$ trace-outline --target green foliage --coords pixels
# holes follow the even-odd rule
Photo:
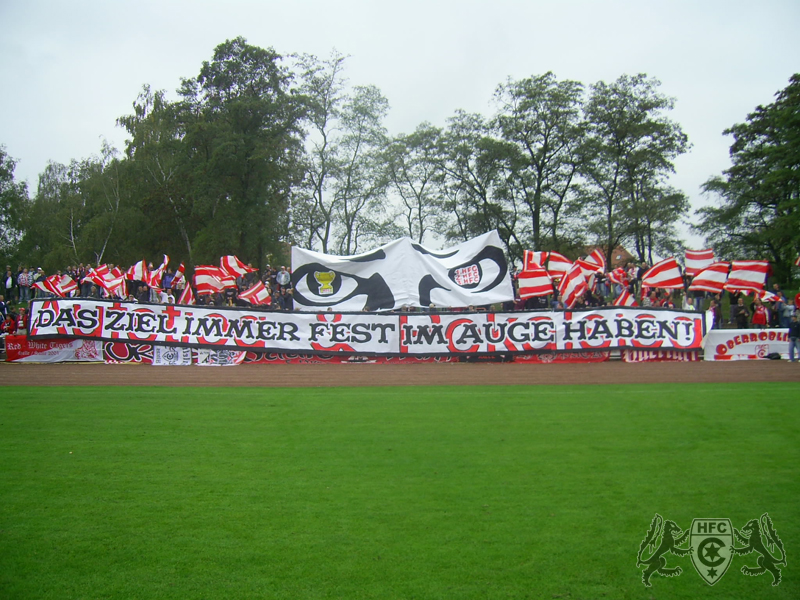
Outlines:
[[[632,242],[639,260],[653,262],[652,252],[667,250],[675,235],[674,224],[688,211],[688,201],[681,193],[666,186],[666,179],[674,170],[673,160],[688,149],[688,139],[679,126],[663,114],[672,108],[675,101],[658,92],[659,81],[640,74],[635,76],[623,75],[610,85],[600,81],[593,86],[585,110],[587,136],[580,151],[585,215],[588,219],[590,231],[597,235],[607,256],[621,243]]]
[[[16,161],[8,155],[4,147],[0,145],[0,258],[4,262],[11,262],[17,252],[17,247],[24,228],[24,216],[28,206],[28,195],[26,183],[14,181],[14,173]]]
[[[348,93],[343,74],[345,57],[334,51],[328,60],[306,55],[297,60],[302,72],[301,90],[307,104],[308,146],[304,164],[304,179],[292,201],[293,237],[308,248],[320,247],[323,252],[352,254],[364,249],[363,244],[381,241],[386,231],[395,231],[386,220],[386,190],[388,183],[383,174],[383,153],[387,144],[387,133],[383,124],[389,109],[389,103],[376,86],[355,86]]]
[[[731,258],[769,259],[773,263],[776,276],[780,282],[791,282],[792,261],[800,254],[800,74],[794,74],[786,88],[778,93],[775,102],[766,106],[760,106],[747,117],[746,123],[736,124],[723,132],[734,139],[730,149],[732,166],[721,175],[710,178],[703,186],[704,191],[716,197],[717,205],[697,211],[702,219],[696,229],[705,234],[712,243],[720,256]]]
[[[584,126],[581,113],[583,85],[575,81],[558,81],[553,73],[549,72],[544,75],[506,83],[498,87],[494,97],[501,108],[495,119],[495,127],[500,137],[515,146],[515,154],[505,179],[505,195],[518,196],[518,204],[524,207],[529,224],[525,229],[531,236],[525,241],[530,249],[560,249],[564,227],[576,189],[579,160],[577,151],[584,137]]]

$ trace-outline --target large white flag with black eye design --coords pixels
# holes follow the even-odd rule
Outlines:
[[[292,250],[292,275],[295,308],[305,311],[324,311],[330,308],[339,311],[359,311],[366,307],[373,312],[398,309],[405,305],[427,308],[431,303],[440,308],[478,306],[514,300],[514,292],[501,240],[496,231],[492,231],[447,249],[432,251],[406,238],[398,239],[368,253],[350,256],[337,256],[296,248]]]

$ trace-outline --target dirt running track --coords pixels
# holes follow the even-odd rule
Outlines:
[[[760,361],[631,364],[616,361],[585,364],[473,364],[469,363],[394,365],[367,364],[355,365],[285,365],[243,365],[231,368],[195,367],[155,367],[140,365],[70,364],[20,364],[0,363],[0,384],[23,386],[100,385],[229,387],[233,386],[308,387],[353,386],[465,385],[525,385],[591,383],[595,384],[620,383],[768,382],[775,381],[800,383],[800,363],[764,360]]]

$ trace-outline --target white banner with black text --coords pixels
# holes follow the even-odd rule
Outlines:
[[[611,307],[596,310],[492,313],[333,313],[268,312],[252,309],[173,305],[154,305],[71,298],[32,301],[30,321],[30,338],[69,337],[172,346],[300,353],[336,353],[390,355],[482,354],[609,350],[614,348],[693,350],[701,349],[704,332],[703,313]]]

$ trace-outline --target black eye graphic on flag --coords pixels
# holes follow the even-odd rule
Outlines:
[[[459,287],[477,293],[483,293],[496,287],[504,281],[507,271],[507,262],[501,249],[493,246],[489,246],[484,248],[470,260],[449,269],[447,276],[450,282],[438,282],[431,273],[423,277],[419,284],[419,293],[421,306],[426,306],[431,303],[431,292],[435,289],[450,291],[454,284]]]
[[[309,263],[300,267],[293,272],[292,278],[295,290],[294,295],[297,301],[304,305],[319,307],[335,306],[357,296],[366,296],[364,304],[372,310],[393,309],[395,302],[394,297],[389,287],[382,276],[376,273],[367,278],[337,271],[319,263]]]

